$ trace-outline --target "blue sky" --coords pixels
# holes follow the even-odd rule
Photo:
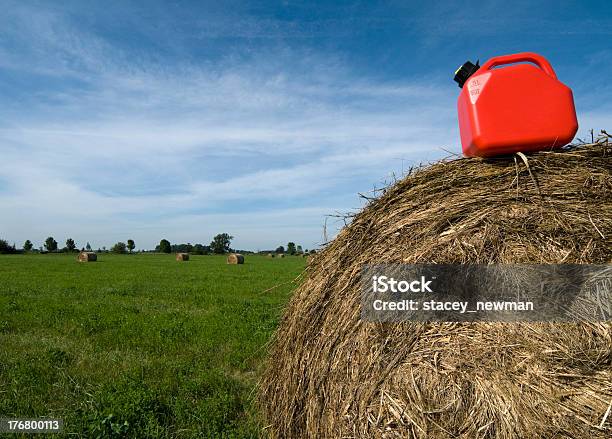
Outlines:
[[[62,244],[68,237],[98,247],[133,238],[139,248],[152,248],[162,237],[174,242],[208,243],[216,232],[234,234],[234,248],[269,249],[293,240],[310,249],[322,242],[325,215],[351,211],[362,206],[356,192],[366,192],[398,177],[411,166],[460,152],[455,104],[459,89],[452,80],[454,69],[466,60],[530,50],[548,57],[561,80],[574,89],[581,137],[591,128],[612,128],[612,8],[609,2],[291,2],[85,2],[0,2],[0,237],[20,245],[28,238],[38,246],[51,234]],[[331,236],[341,224],[331,218],[326,227]]]

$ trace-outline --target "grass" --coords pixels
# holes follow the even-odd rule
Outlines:
[[[96,263],[78,264],[73,255],[0,255],[0,417],[58,417],[64,420],[64,436],[91,437],[258,437],[260,429],[252,402],[253,389],[260,375],[266,344],[277,324],[281,310],[294,286],[288,282],[301,272],[305,264],[302,258],[271,259],[249,255],[242,266],[227,265],[222,256],[192,256],[189,262],[176,262],[173,255],[118,255],[102,254]],[[271,291],[263,291],[278,284],[285,284]]]

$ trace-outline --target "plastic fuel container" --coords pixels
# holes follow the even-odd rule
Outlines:
[[[455,80],[462,89],[457,103],[460,134],[463,153],[467,156],[475,156],[486,157],[513,153],[555,149],[564,146],[572,140],[578,128],[573,96],[571,89],[559,81],[550,63],[543,57],[534,53],[526,52],[491,58],[481,66],[467,62],[455,72]]]

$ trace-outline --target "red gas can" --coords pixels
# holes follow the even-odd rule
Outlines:
[[[558,148],[570,142],[576,134],[578,127],[572,93],[571,89],[559,81],[550,63],[540,55],[528,52],[492,58],[480,67],[468,62],[457,70],[455,79],[462,88],[458,100],[458,117],[463,153],[467,156],[479,156],[483,157],[505,154]]]

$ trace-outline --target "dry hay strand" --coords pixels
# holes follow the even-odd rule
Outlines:
[[[612,205],[611,148],[603,141],[557,152],[541,152],[526,157],[443,161],[414,171],[368,204],[323,251],[310,258],[301,286],[294,293],[271,344],[267,368],[260,385],[258,399],[263,412],[266,432],[276,438],[485,438],[608,438],[612,436],[612,323],[368,323],[360,320],[360,270],[365,263],[585,263],[608,264],[612,258]]]
[[[189,253],[177,253],[176,256],[176,261],[189,261]]]
[[[80,262],[93,262],[97,261],[97,254],[94,252],[81,251],[78,255],[77,260]]]
[[[233,253],[228,255],[227,260],[227,264],[244,264],[244,256],[241,254]]]

